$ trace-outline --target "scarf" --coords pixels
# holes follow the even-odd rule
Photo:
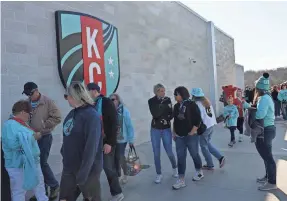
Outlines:
[[[124,139],[123,132],[123,106],[124,105],[120,104],[117,109],[118,124],[117,135],[117,140],[122,140]]]
[[[104,128],[103,121],[102,106],[102,98],[103,97],[99,96],[95,99],[95,107],[96,111],[100,114],[100,118],[102,123],[102,136],[105,137]]]
[[[16,121],[25,127],[33,131],[36,131],[28,125],[27,122],[23,121],[23,120],[13,116],[12,118],[9,118]]]

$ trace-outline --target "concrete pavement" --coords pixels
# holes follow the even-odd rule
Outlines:
[[[151,144],[148,142],[137,146],[137,151],[143,164],[150,164],[151,168],[142,171],[139,175],[129,178],[129,183],[124,186],[123,189],[125,196],[125,201],[142,201],[146,200],[151,201],[159,200],[170,201],[178,200],[183,201],[220,201],[224,200],[235,201],[287,201],[287,122],[276,121],[277,135],[273,143],[273,151],[277,166],[278,190],[270,192],[261,192],[257,190],[258,185],[255,180],[258,176],[263,176],[264,170],[263,162],[256,151],[254,144],[251,144],[249,138],[245,137],[243,143],[238,143],[232,148],[228,148],[228,144],[230,136],[229,131],[223,128],[222,124],[216,126],[212,141],[217,148],[223,152],[226,157],[226,165],[221,169],[217,168],[213,171],[204,171],[205,178],[198,182],[193,182],[192,177],[195,172],[193,162],[189,155],[187,159],[187,166],[186,179],[187,187],[177,191],[172,190],[171,186],[177,180],[171,177],[171,166],[162,146],[162,169],[164,177],[162,184],[157,184],[153,183],[155,175],[155,171],[153,163],[153,156]],[[55,173],[60,180],[61,168],[62,170],[61,157],[59,152],[62,141],[61,135],[55,135],[51,154],[49,161]],[[109,190],[105,174],[101,174],[103,201],[109,200],[110,196]],[[216,159],[213,160],[216,164]]]

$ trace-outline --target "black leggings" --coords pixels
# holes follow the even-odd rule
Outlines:
[[[244,117],[238,117],[237,122],[237,129],[238,129],[240,134],[243,134],[243,127],[244,121]]]
[[[236,126],[233,126],[229,127],[229,128],[231,136],[231,141],[235,141],[235,134]]]

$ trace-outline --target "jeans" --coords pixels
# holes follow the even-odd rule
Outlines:
[[[115,196],[122,193],[122,189],[121,189],[118,177],[118,173],[116,167],[116,151],[117,151],[115,147],[112,147],[112,149],[110,153],[108,154],[104,154],[104,158],[103,156],[104,162],[103,167],[109,184],[111,196]]]
[[[50,152],[50,151],[52,144],[53,139],[52,134],[46,134],[45,136],[44,134],[40,140],[38,140],[38,143],[40,151],[40,162],[44,178],[44,181],[46,185],[52,188],[56,188],[59,187],[59,184],[54,175],[48,163],[48,159]]]
[[[127,162],[126,164],[125,150],[127,143],[127,142],[123,143],[117,143],[116,148],[116,168],[118,175],[118,177],[121,177],[121,169],[123,169],[123,174],[127,176],[128,175]]]
[[[237,129],[238,129],[240,134],[243,134],[243,127],[244,121],[244,117],[238,117],[237,122]]]
[[[278,100],[274,100],[275,112],[275,117],[282,115],[281,114],[281,102]]]
[[[151,128],[151,139],[154,156],[154,161],[156,169],[156,172],[159,176],[162,172],[161,171],[161,161],[160,157],[161,147],[161,140],[162,138],[163,145],[166,152],[168,156],[172,166],[174,169],[177,167],[175,156],[172,150],[172,135],[171,130],[170,128],[162,130],[158,129]]]
[[[101,187],[100,180],[101,170],[96,169],[92,170],[88,177],[87,182],[83,185],[77,185],[76,178],[76,174],[66,171],[64,167],[62,174],[60,188],[61,189],[60,194],[60,200],[73,201],[77,201],[77,199],[82,192],[84,198],[91,201],[101,201]]]
[[[275,137],[276,133],[276,127],[274,126],[269,126],[264,128],[264,138],[257,138],[257,140],[255,144],[257,150],[264,162],[266,171],[266,175],[269,183],[274,184],[276,184],[276,164],[272,154],[272,141]]]
[[[12,201],[23,201],[25,200],[26,190],[25,190],[22,188],[24,177],[23,169],[21,168],[7,168],[7,171],[9,175],[10,181],[11,195]],[[45,189],[44,180],[42,172],[40,165],[37,166],[37,167],[39,183],[33,190],[33,192],[35,195],[37,199],[37,201],[47,201],[49,200],[47,196],[46,195]]]
[[[195,168],[198,171],[200,171],[202,167],[202,163],[201,158],[199,154],[199,136],[197,135],[192,135],[194,136],[187,135],[189,136],[181,137],[176,137],[175,141],[176,143],[176,149],[178,161],[178,172],[180,177],[184,177],[186,168],[186,164],[187,150],[187,148],[193,160]]]
[[[282,111],[283,119],[286,120],[287,120],[287,104],[285,101],[283,104],[282,102],[282,105],[281,109],[282,107]]]
[[[231,140],[229,141],[235,141],[235,131],[237,127],[236,126],[233,126],[229,127],[229,128],[231,136]]]
[[[200,136],[199,135],[201,150],[203,155],[206,161],[208,167],[214,167],[213,160],[211,155],[212,155],[219,160],[223,157],[220,153],[211,143],[211,137],[213,133],[213,126],[209,128]]]

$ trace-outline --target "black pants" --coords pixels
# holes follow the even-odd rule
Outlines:
[[[257,150],[264,162],[265,167],[266,171],[266,176],[268,180],[268,182],[272,184],[276,184],[276,164],[272,154],[272,141],[275,137],[276,133],[276,127],[274,126],[269,126],[264,128],[264,138],[257,138],[255,145]]]
[[[44,183],[48,186],[52,188],[56,188],[59,187],[59,184],[54,175],[48,163],[48,156],[49,158],[50,151],[52,144],[53,139],[52,134],[46,134],[48,135],[43,135],[41,139],[37,141],[39,142],[38,143],[40,151],[40,162],[42,171],[44,178]]]
[[[231,137],[231,141],[235,141],[235,134],[236,126],[230,126],[232,127],[228,127],[230,131]]]
[[[104,154],[104,162],[103,167],[110,187],[110,192],[112,196],[114,196],[122,193],[122,189],[121,189],[118,177],[119,176],[116,168],[116,164],[119,162],[116,162],[116,148],[114,147],[112,147],[112,149],[110,153],[108,154]]]
[[[76,180],[76,174],[63,170],[60,186],[60,200],[62,199],[68,201],[77,201],[77,199],[82,192],[84,199],[84,200],[95,201],[101,201],[101,187],[100,180],[101,170],[94,169],[90,174],[86,183],[82,186],[78,186]]]
[[[238,117],[237,122],[237,129],[238,129],[240,134],[243,134],[243,127],[244,121],[244,117]]]
[[[10,183],[10,179],[7,171],[5,167],[4,153],[1,146],[1,200],[4,201],[11,201],[11,196]]]

